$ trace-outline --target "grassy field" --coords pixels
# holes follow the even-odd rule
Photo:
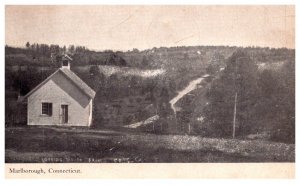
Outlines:
[[[239,140],[227,139],[205,138],[197,136],[179,135],[157,135],[149,133],[142,133],[126,131],[98,130],[83,128],[42,127],[8,127],[5,131],[5,163],[11,163],[22,162],[26,163],[33,162],[103,162],[107,163],[112,162],[208,162],[295,162],[295,145],[265,141],[255,140]]]

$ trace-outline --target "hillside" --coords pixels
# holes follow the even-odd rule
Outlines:
[[[259,84],[257,92],[251,100],[258,100],[258,96],[265,97],[260,99],[262,103],[253,102],[255,109],[263,110],[267,106],[274,105],[290,111],[282,114],[292,114],[293,104],[293,95],[288,93],[293,90],[295,50],[252,47],[245,48],[222,46],[196,46],[164,48],[166,47],[156,48],[140,51],[136,49],[124,52],[118,51],[93,51],[81,46],[61,47],[56,45],[33,44],[29,47],[21,48],[5,47],[5,90],[6,104],[5,121],[7,126],[26,124],[26,106],[17,101],[19,96],[24,95],[46,78],[59,67],[60,55],[65,52],[69,53],[73,59],[71,69],[97,92],[95,99],[93,127],[101,128],[106,127],[118,127],[137,123],[158,114],[160,118],[151,131],[171,133],[167,125],[174,125],[173,121],[180,125],[171,132],[208,135],[212,130],[208,124],[213,120],[208,120],[210,115],[206,115],[209,108],[210,102],[214,101],[213,97],[208,94],[217,83],[219,78],[225,78],[223,74],[230,75],[226,73],[229,59],[237,50],[247,53],[252,64],[258,68],[255,79],[255,83]],[[175,106],[181,109],[175,121],[169,101],[173,98],[192,81],[207,73],[213,78],[201,82],[204,88],[194,90],[183,97]],[[273,112],[265,112],[269,117],[265,117],[257,112],[250,110],[256,115],[260,117],[259,123],[266,122],[268,126],[263,126],[264,132],[280,128],[280,126],[272,127],[272,123],[278,124],[285,120],[272,120]],[[290,104],[275,103],[276,97],[283,97]],[[272,79],[280,85],[274,89],[275,84],[268,85]],[[289,84],[283,84],[284,76],[288,77]],[[283,93],[277,89],[288,89]],[[263,129],[256,127],[260,134]],[[267,87],[275,90],[270,92]],[[252,130],[247,135],[257,131]],[[249,70],[246,66],[243,70]],[[225,69],[223,73],[221,69]]]

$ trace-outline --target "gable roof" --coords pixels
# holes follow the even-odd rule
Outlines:
[[[71,61],[73,60],[69,55],[65,54],[64,54],[62,58],[65,59],[67,59]]]
[[[84,92],[91,98],[94,98],[95,94],[96,94],[94,90],[91,88],[73,72],[70,70],[66,68],[60,68],[59,71],[60,69],[63,73],[64,74],[73,82]]]
[[[31,94],[37,90],[43,85],[51,79],[55,74],[60,73],[61,73],[72,82],[84,93],[89,97],[92,98],[94,98],[96,93],[95,92],[92,88],[91,88],[82,80],[74,73],[70,70],[66,68],[61,68],[57,70],[51,75],[38,85],[28,93],[24,96],[24,99],[30,96]]]

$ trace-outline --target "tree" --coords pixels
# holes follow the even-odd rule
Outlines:
[[[105,82],[105,77],[103,73],[101,73],[98,66],[91,66],[89,72],[89,80],[87,80],[91,82],[91,87],[97,92],[99,88],[103,87]]]
[[[262,128],[260,129],[268,130],[271,134],[271,139],[277,141],[283,142],[294,143],[295,141],[295,71],[294,62],[286,62],[283,67],[278,70],[264,70],[259,76],[259,90],[260,96],[258,105],[256,109],[256,114],[259,120],[258,122]]]
[[[212,58],[209,65],[206,69],[207,73],[212,74],[213,74],[217,73],[220,69],[220,67],[224,64],[225,58],[222,54],[218,53],[215,53]]]
[[[236,129],[238,135],[245,135],[251,131],[251,125],[253,122],[252,118],[253,114],[254,107],[257,101],[257,67],[247,54],[241,51],[237,51],[228,59],[226,68],[222,74],[219,79],[215,80],[212,84],[211,88],[207,94],[210,102],[210,106],[206,110],[206,117],[211,123],[214,128],[215,132],[214,134],[218,136],[231,136],[233,131],[234,108],[236,103],[236,119],[237,121],[235,129]]]
[[[276,137],[281,141],[292,143],[295,143],[295,65],[294,61],[289,61],[291,62],[286,62],[284,66],[282,68],[281,74],[279,75],[280,81],[280,94],[277,100],[278,102],[277,106],[280,110],[280,114],[276,114],[280,119],[280,120],[276,126],[276,130],[280,132],[273,135],[273,138]]]
[[[28,41],[26,44],[26,48],[29,49],[30,47],[30,43]]]
[[[64,55],[67,51],[66,46],[64,45],[62,49]]]
[[[133,48],[132,52],[137,53],[140,51],[136,48]]]
[[[149,61],[147,57],[147,56],[144,55],[142,59],[141,66],[141,68],[145,69],[146,68],[149,66]]]
[[[36,44],[36,51],[35,52],[38,59],[39,57],[40,52],[40,48],[39,44]]]
[[[168,129],[168,131],[173,128],[170,124],[176,125],[172,121],[171,124],[169,119],[168,121],[168,116],[171,115],[172,110],[169,102],[170,98],[169,90],[165,87],[162,87],[159,94],[159,97],[156,97],[156,101],[157,111],[159,116],[159,120],[161,129],[160,129],[161,131],[164,130]]]
[[[57,55],[59,54],[59,49],[60,49],[59,45],[52,45],[54,44],[50,45],[50,49],[51,53],[55,53],[53,54]]]
[[[69,53],[74,54],[75,52],[75,46],[73,45],[69,45],[68,50]]]
[[[111,52],[105,62],[105,65],[111,65],[122,66],[126,66],[127,64],[127,62],[120,56],[113,52]]]

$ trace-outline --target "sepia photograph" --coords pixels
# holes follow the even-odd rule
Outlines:
[[[24,163],[284,163],[295,163],[295,5],[289,5],[40,5],[5,5],[5,126],[5,164]],[[23,173],[21,168],[10,168],[10,173]],[[58,173],[54,167],[46,173]],[[69,169],[68,173],[81,173],[75,170]]]

